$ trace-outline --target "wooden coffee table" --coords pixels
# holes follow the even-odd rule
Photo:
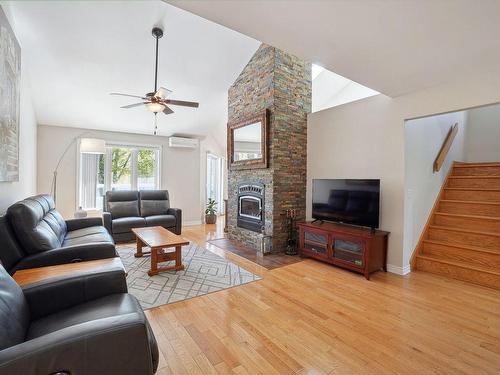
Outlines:
[[[134,228],[131,231],[136,235],[137,241],[137,251],[134,255],[137,257],[141,257],[145,254],[151,254],[151,267],[147,274],[150,276],[157,275],[159,272],[175,270],[176,271],[184,269],[182,262],[182,258],[181,247],[185,245],[189,245],[190,242],[179,236],[160,226],[154,226],[156,227]],[[175,266],[158,266],[159,263],[168,261],[175,260]],[[142,251],[144,246],[149,246],[152,251],[144,252]],[[169,248],[174,246],[175,250],[170,252],[166,252],[165,249]]]

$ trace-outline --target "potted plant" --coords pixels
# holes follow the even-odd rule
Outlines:
[[[217,203],[214,199],[210,198],[209,197],[207,204],[207,206],[205,212],[205,220],[206,224],[215,224],[217,219],[217,214],[216,216],[217,208]]]

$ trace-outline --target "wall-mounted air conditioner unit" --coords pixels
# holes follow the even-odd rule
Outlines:
[[[194,138],[176,137],[169,137],[169,147],[176,148],[194,148],[198,147],[199,141],[199,140]]]

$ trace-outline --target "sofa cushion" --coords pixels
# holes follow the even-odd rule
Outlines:
[[[80,229],[68,232],[63,243],[63,246],[68,246],[81,245],[89,243],[103,242],[108,243],[113,243],[113,239],[105,228],[101,226],[94,226]]]
[[[124,217],[122,218],[114,219],[112,222],[112,229],[113,233],[123,233],[130,232],[132,228],[141,227],[145,227],[146,223],[145,219],[141,217]]]
[[[108,205],[109,212],[111,213],[113,219],[121,218],[126,217],[139,217],[139,210],[138,201],[122,201],[120,202],[109,202]]]
[[[53,199],[48,195],[38,195],[16,203],[8,208],[6,215],[15,233],[18,240],[26,253],[32,254],[52,249],[59,247],[64,239],[66,232],[66,225],[60,214],[55,209]]]
[[[154,216],[149,216],[145,218],[147,227],[148,226],[162,226],[166,228],[176,227],[176,219],[174,215],[152,215]]]
[[[16,345],[24,341],[29,324],[30,317],[27,302],[23,293],[19,286],[10,276],[0,264],[0,350]]]
[[[26,340],[29,340],[72,326],[100,319],[134,313],[142,313],[142,309],[136,298],[129,294],[123,293],[118,294],[114,294],[87,302],[68,309],[62,310],[58,312],[33,321],[29,327]]]
[[[65,239],[70,239],[96,234],[106,234],[107,230],[102,226],[92,226],[88,227],[82,228],[67,232]]]
[[[138,191],[131,190],[129,191],[107,191],[105,197],[105,211],[110,212],[113,219],[123,217],[140,216],[139,209],[139,195]]]
[[[168,191],[166,190],[146,190],[139,192],[140,202],[140,213],[142,217],[157,215],[165,215],[170,207]]]

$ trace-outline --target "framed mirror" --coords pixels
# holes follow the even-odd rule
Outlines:
[[[228,125],[228,157],[230,169],[240,169],[267,168],[268,162],[268,157],[267,153],[268,147],[268,111],[266,110],[253,116],[249,117],[238,123]]]

